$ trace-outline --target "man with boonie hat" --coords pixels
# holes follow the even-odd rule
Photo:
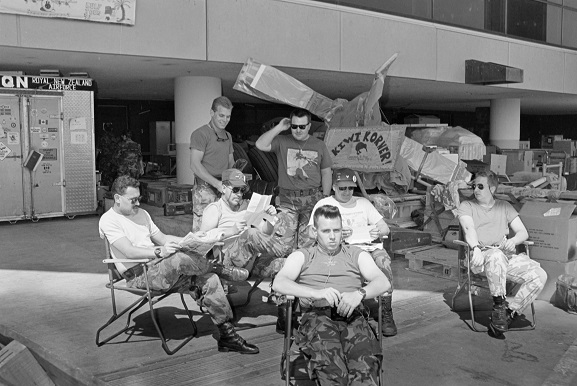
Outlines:
[[[363,197],[359,197],[353,196],[354,189],[357,187],[357,177],[353,170],[345,168],[334,170],[332,176],[334,196],[327,197],[320,200],[314,207],[313,212],[319,207],[325,205],[332,205],[338,207],[341,214],[343,227],[342,230],[342,238],[346,243],[346,239],[352,235],[353,229],[357,227],[374,226],[374,228],[370,230],[370,234],[373,240],[378,239],[389,234],[390,230],[382,216],[372,204],[370,201]],[[392,309],[392,300],[393,282],[391,264],[391,259],[387,252],[383,249],[375,249],[371,254],[377,265],[385,275],[391,284],[391,288],[383,297],[383,336],[393,336],[397,334],[397,329],[393,318]],[[309,229],[313,224],[312,219],[309,223]]]

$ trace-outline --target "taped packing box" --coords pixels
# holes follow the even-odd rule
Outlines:
[[[531,172],[533,164],[533,150],[515,149],[502,149],[502,154],[507,156],[506,170],[508,175],[511,175],[518,171],[527,172]]]
[[[531,248],[531,257],[535,259],[562,262],[577,260],[577,216],[573,215],[576,205],[561,202],[551,203],[536,201],[527,201],[520,210],[519,214],[529,234],[529,239],[535,243]]]

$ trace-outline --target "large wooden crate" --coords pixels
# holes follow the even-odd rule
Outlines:
[[[409,270],[429,275],[453,280],[457,280],[458,276],[459,263],[458,258],[458,250],[447,248],[442,245],[436,244],[434,245],[424,246],[407,249],[402,251],[409,262]]]

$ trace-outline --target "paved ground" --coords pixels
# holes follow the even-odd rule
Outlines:
[[[167,356],[155,338],[150,319],[146,313],[136,315],[133,334],[120,337],[101,347],[95,345],[95,332],[110,316],[110,292],[103,287],[107,277],[102,259],[104,246],[97,233],[98,216],[84,216],[73,219],[44,219],[36,222],[0,223],[0,344],[16,339],[28,346],[59,384],[140,385],[281,385],[279,366],[283,338],[274,332],[275,307],[262,302],[269,283],[263,283],[249,306],[236,312],[240,325],[254,324],[260,327],[240,332],[246,339],[259,345],[261,354],[254,356],[217,352],[213,335],[216,330],[193,302],[188,300],[200,334],[174,356]],[[509,332],[504,340],[496,340],[483,333],[472,332],[467,326],[468,313],[453,313],[448,305],[456,282],[407,271],[407,260],[398,259],[394,261],[395,282],[394,309],[400,334],[384,340],[386,385],[577,385],[577,316],[568,314],[543,301],[536,301],[538,327],[534,332]],[[173,296],[159,305],[159,313],[170,337],[176,340],[186,336],[186,322],[177,296]],[[122,305],[132,301],[132,297],[125,294],[116,299]],[[241,302],[249,284],[241,287],[236,300]]]

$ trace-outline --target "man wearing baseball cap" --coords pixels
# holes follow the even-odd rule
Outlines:
[[[228,169],[222,172],[222,194],[219,200],[208,205],[204,211],[200,231],[218,232],[218,239],[224,241],[223,254],[223,266],[229,267],[245,268],[253,256],[260,255],[251,271],[254,276],[269,277],[278,272],[284,263],[285,258],[292,252],[292,247],[282,242],[274,232],[274,225],[267,221],[263,220],[258,228],[247,226],[246,216],[249,200],[243,199],[243,194],[248,191],[245,174],[236,169]],[[274,206],[270,205],[265,209],[266,213],[275,217],[277,213]]]
[[[372,204],[370,201],[363,197],[357,197],[352,195],[356,186],[357,188],[357,178],[353,170],[344,168],[334,170],[332,176],[334,196],[327,197],[318,201],[313,210],[313,214],[318,207],[325,205],[332,205],[338,207],[342,217],[342,239],[345,240],[352,235],[353,229],[357,227],[374,226],[370,231],[370,235],[373,240],[378,239],[389,234],[390,230],[382,216]],[[385,275],[391,284],[391,288],[383,297],[383,323],[382,330],[384,336],[393,336],[397,334],[397,329],[393,318],[392,309],[392,300],[393,282],[391,266],[391,259],[387,252],[383,249],[375,249],[371,254],[377,265]],[[312,219],[309,223],[309,229],[313,224]]]

